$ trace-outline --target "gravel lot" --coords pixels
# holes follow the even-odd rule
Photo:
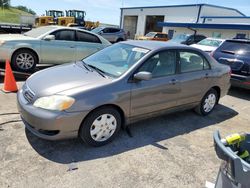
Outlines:
[[[219,129],[223,135],[241,131],[250,132],[250,91],[235,89],[230,90],[229,95],[221,99],[220,104],[216,108],[213,113],[206,117],[197,116],[193,111],[188,111],[167,115],[137,123],[131,126],[131,131],[134,137],[129,137],[125,131],[121,131],[118,137],[112,143],[102,147],[96,148],[88,147],[78,139],[53,142],[42,140],[34,136],[24,129],[24,125],[20,120],[16,107],[16,94],[5,94],[0,91],[0,188],[9,187],[83,187],[165,187],[171,188],[174,187],[205,187],[205,181],[215,182],[218,169],[220,162],[214,153],[212,135],[215,130]]]

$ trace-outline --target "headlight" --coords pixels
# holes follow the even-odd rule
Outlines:
[[[0,46],[4,44],[5,42],[6,41],[0,40]]]
[[[49,110],[53,110],[62,111],[67,109],[71,107],[75,101],[75,99],[71,98],[72,97],[57,95],[52,95],[54,96],[43,97],[39,98],[35,101],[33,105],[36,107],[37,107]]]

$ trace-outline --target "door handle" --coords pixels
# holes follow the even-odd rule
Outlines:
[[[169,80],[169,84],[175,85],[178,81],[179,80],[173,79],[170,81]]]
[[[70,46],[70,48],[75,48],[75,46]]]
[[[209,78],[209,73],[206,73],[205,76],[205,78]]]

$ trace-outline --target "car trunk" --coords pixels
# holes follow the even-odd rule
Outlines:
[[[223,44],[215,51],[214,56],[214,57],[219,63],[224,64],[230,66],[233,74],[238,74],[246,76],[249,76],[250,74],[250,43],[246,42],[236,41],[227,41]]]

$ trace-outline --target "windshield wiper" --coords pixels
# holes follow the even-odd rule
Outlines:
[[[92,65],[86,64],[88,66],[92,68],[93,69],[102,76],[106,78],[106,74],[105,76],[106,73],[102,70],[97,67]]]
[[[233,54],[234,56],[235,52],[235,51],[226,50],[222,50],[220,51],[224,53]]]
[[[89,69],[89,65],[88,65],[83,61],[82,61],[83,65],[84,66],[86,70],[91,71],[90,67]]]

